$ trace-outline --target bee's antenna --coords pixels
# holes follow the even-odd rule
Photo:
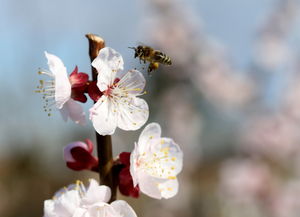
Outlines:
[[[128,48],[136,50],[136,48],[134,47],[128,47]]]

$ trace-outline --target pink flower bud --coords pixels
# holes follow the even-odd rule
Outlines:
[[[86,143],[79,141],[74,142],[67,145],[64,149],[64,159],[66,162],[67,167],[68,167],[73,170],[79,171],[80,170],[88,170],[97,171],[98,165],[98,159],[92,155],[93,147],[93,143],[88,139],[85,140]]]

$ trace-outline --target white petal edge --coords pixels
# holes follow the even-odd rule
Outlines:
[[[149,115],[149,110],[147,102],[143,99],[137,97],[133,97],[130,101],[123,104],[119,104],[118,109],[117,107],[118,113],[118,122],[117,124],[120,129],[128,131],[131,130],[136,130],[140,128],[145,124],[148,119]]]
[[[165,182],[159,184],[159,188],[161,192],[161,196],[166,199],[168,199],[175,196],[178,192],[179,184],[177,179],[171,179],[173,180],[168,180]]]
[[[103,95],[97,102],[90,110],[90,118],[96,131],[101,135],[111,135],[114,133],[117,126],[117,112],[114,112],[116,109],[113,103],[107,97]]]
[[[64,160],[67,162],[75,162],[75,158],[74,160],[71,154],[71,149],[73,149],[75,147],[81,147],[87,150],[88,152],[88,147],[86,143],[79,141],[75,141],[77,142],[73,142],[64,147],[63,154],[64,152]]]
[[[90,184],[86,193],[83,199],[82,198],[82,203],[86,205],[86,204],[90,204],[90,205],[98,202],[102,202],[107,203],[110,199],[111,195],[111,191],[109,187],[103,185],[99,186],[98,182],[96,180],[92,179],[90,180]]]
[[[121,214],[121,216],[126,217],[137,217],[136,213],[135,212],[131,206],[125,201],[121,200],[118,200],[113,202],[112,201],[111,205],[115,210]]]
[[[120,53],[109,47],[104,47],[106,48],[101,49],[97,57],[93,60],[92,65],[93,67],[97,69],[98,73],[98,78],[97,86],[99,87],[100,91],[104,91],[107,87],[107,85],[112,85],[116,76],[116,72],[123,70],[124,61]]]
[[[135,143],[135,147],[133,151],[131,152],[130,159],[130,173],[132,177],[133,181],[133,186],[136,187],[138,183],[137,170],[136,162],[138,159],[139,155],[137,150],[138,148],[137,143]]]
[[[130,70],[120,79],[118,87],[122,89],[123,87],[129,94],[134,95],[138,95],[142,93],[144,89],[146,82],[146,81],[142,73],[136,70]]]
[[[150,143],[149,141],[152,140],[160,139],[161,135],[161,128],[159,124],[154,122],[149,124],[148,124],[143,130],[139,137],[138,144],[138,151],[140,154],[148,150]]]
[[[150,197],[157,199],[161,199],[162,198],[161,193],[158,187],[159,184],[165,181],[166,180],[162,179],[151,176],[144,172],[140,170],[136,172],[138,173],[137,174],[139,187],[141,191],[142,192]]]
[[[169,161],[168,162],[164,162],[166,167],[170,168],[173,167],[173,170],[170,171],[170,176],[175,176],[181,172],[183,164],[183,153],[178,144],[174,142],[174,140],[170,138],[162,137],[159,142],[160,142],[159,145],[161,149],[163,149],[167,148],[168,150]],[[152,149],[151,147],[150,150]]]
[[[64,104],[70,99],[71,95],[71,85],[68,76],[66,68],[60,58],[52,54],[50,54],[45,51],[45,55],[48,61],[48,65],[50,70],[53,74],[55,78],[55,94],[56,108],[61,109]]]
[[[84,112],[81,105],[73,100],[74,99],[69,99],[63,106],[60,110],[62,117],[66,122],[68,119],[69,118],[76,123],[81,125],[85,125],[86,123],[85,113]]]

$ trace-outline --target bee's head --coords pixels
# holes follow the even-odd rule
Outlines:
[[[135,52],[134,58],[136,58],[138,55],[138,46],[137,48],[135,47],[127,47],[136,51]]]

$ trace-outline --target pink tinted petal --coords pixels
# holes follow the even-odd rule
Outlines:
[[[78,87],[86,85],[86,84],[88,81],[88,74],[84,73],[80,72],[82,73],[75,74],[77,75],[70,76],[70,80],[72,87]]]
[[[67,106],[64,106],[60,109],[59,109],[62,119],[66,122],[69,118],[69,112],[67,108]]]
[[[65,147],[63,151],[64,155],[64,159],[65,161],[74,162],[75,160],[72,155],[71,153],[71,149],[73,149],[75,147],[80,147],[84,149],[88,150],[88,148],[87,144],[84,143],[80,141],[76,141],[76,142],[71,143],[66,146]]]
[[[73,100],[71,99],[67,101],[67,102],[63,107],[64,111],[61,113],[63,113],[67,114],[67,118],[68,117],[76,123],[81,125],[85,125],[86,123],[85,117],[85,113],[83,111],[82,107],[77,103]]]
[[[92,153],[94,146],[93,142],[89,139],[86,139],[85,141],[87,145],[88,149],[89,152]]]
[[[74,77],[78,72],[78,66],[76,65],[73,71],[70,75],[70,79],[73,75]]]

